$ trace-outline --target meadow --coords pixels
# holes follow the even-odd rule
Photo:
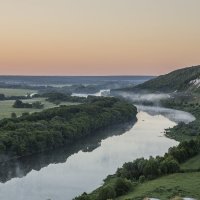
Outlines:
[[[12,107],[15,101],[16,100],[10,100],[0,101],[0,119],[6,118],[10,118],[12,113],[16,113],[17,116],[21,116],[23,112],[24,113],[30,113],[39,112],[45,109],[56,107],[58,106],[54,104],[45,100],[47,99],[44,98],[35,98],[31,99],[23,100],[23,102],[30,103],[34,102],[39,101],[43,104],[44,104],[44,108],[42,109],[23,108],[14,108]],[[63,102],[59,105],[75,105],[78,103],[65,102]],[[16,93],[13,94],[16,95]]]
[[[23,89],[7,88],[0,88],[0,94],[4,94],[6,97],[11,96],[24,96],[28,94],[37,93],[37,91],[35,90]]]

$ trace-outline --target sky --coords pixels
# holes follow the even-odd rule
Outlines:
[[[0,0],[0,74],[5,75],[157,75],[166,73],[175,69],[200,64],[200,0]]]

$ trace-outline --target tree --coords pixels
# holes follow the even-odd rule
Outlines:
[[[11,118],[14,118],[12,119],[17,118],[17,116],[15,112],[12,112],[11,114]]]
[[[116,194],[116,196],[120,196],[125,194],[131,189],[131,185],[130,181],[127,180],[122,178],[117,178],[116,182],[115,183],[114,187]]]
[[[99,193],[98,200],[105,200],[112,199],[116,197],[116,193],[113,187],[109,186],[106,186],[102,188]]]
[[[0,100],[5,100],[5,95],[4,94],[0,94]]]
[[[36,109],[40,109],[44,108],[44,105],[39,101],[34,102],[32,103],[32,107]]]

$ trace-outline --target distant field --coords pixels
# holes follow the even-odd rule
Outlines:
[[[138,186],[131,192],[127,195],[126,195],[116,199],[119,200],[140,200],[146,198],[144,197],[154,198],[158,198],[162,200],[168,200],[176,196],[188,197],[192,197],[198,199],[200,199],[200,172],[195,172],[193,173],[186,173],[174,174],[166,176],[150,181],[143,183]]]
[[[0,94],[4,94],[6,96],[24,96],[28,94],[36,93],[38,91],[34,90],[22,89],[16,89],[4,88],[0,88]]]
[[[183,164],[181,166],[182,169],[199,169],[200,167],[200,154],[192,158]]]
[[[23,108],[13,108],[14,100],[0,101],[0,119],[7,118],[9,118],[10,117],[12,112],[14,112],[18,115],[16,116],[21,116],[22,114],[23,113],[28,112],[30,113],[39,112],[45,109],[56,107],[56,105],[52,103],[45,101],[45,98],[35,98],[33,99],[23,100],[23,102],[31,103],[36,101],[40,101],[43,105],[44,103],[44,107],[43,109],[39,109]],[[76,103],[64,102],[60,104],[63,105],[73,105],[78,103]]]

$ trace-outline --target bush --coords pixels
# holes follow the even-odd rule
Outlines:
[[[142,183],[144,183],[145,180],[145,176],[143,175],[142,174],[139,178],[139,182]]]
[[[116,197],[116,193],[114,188],[110,186],[106,186],[102,188],[99,193],[98,200],[103,200],[112,199]]]
[[[125,179],[121,178],[117,178],[116,182],[115,183],[114,187],[116,194],[116,196],[120,196],[126,194],[131,188],[131,182]]]

